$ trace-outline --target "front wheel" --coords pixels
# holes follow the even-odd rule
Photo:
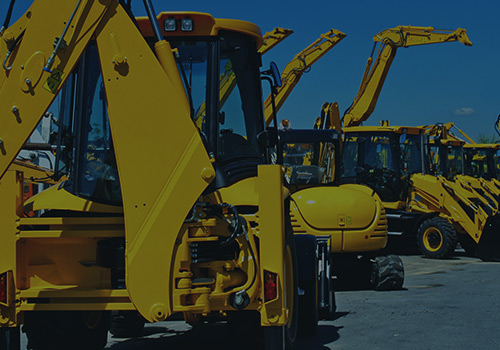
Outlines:
[[[442,259],[451,258],[454,254],[457,243],[457,236],[456,231],[451,223],[446,219],[439,217],[432,217],[432,218],[425,220],[418,229],[417,234],[417,242],[420,252],[429,258]]]
[[[379,256],[374,259],[373,260],[371,265],[370,284],[374,290],[381,291],[398,290],[402,288],[404,281],[404,266],[400,257],[395,255],[390,255],[386,256]]]

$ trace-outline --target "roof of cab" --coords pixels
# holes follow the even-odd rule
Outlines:
[[[207,13],[195,12],[161,12],[157,17],[164,36],[217,36],[220,30],[225,30],[237,32],[248,35],[254,38],[258,50],[263,42],[262,32],[256,24],[246,21],[230,19],[216,19],[211,15]],[[193,19],[193,30],[188,32],[177,29],[176,31],[166,31],[163,24],[166,19],[174,19],[178,20],[185,19]],[[153,31],[150,23],[148,17],[136,17],[141,33],[146,37],[153,36]]]

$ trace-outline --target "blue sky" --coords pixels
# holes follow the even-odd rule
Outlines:
[[[293,29],[294,34],[267,54],[263,58],[266,68],[272,59],[283,69],[290,59],[318,37],[332,28],[343,31],[348,36],[312,67],[311,71],[305,74],[279,113],[279,119],[290,118],[293,128],[310,128],[323,103],[337,101],[342,113],[350,105],[358,90],[367,59],[373,46],[373,36],[383,30],[401,25],[431,26],[437,29],[448,29],[465,28],[473,46],[468,48],[457,42],[399,49],[379,98],[375,111],[365,125],[377,125],[381,119],[389,119],[392,124],[418,125],[439,122],[453,122],[475,139],[481,134],[494,137],[493,123],[500,112],[500,39],[497,28],[500,0],[463,1],[363,1],[261,1],[169,1],[153,0],[156,11],[171,10],[186,10],[212,13],[213,17],[242,19],[258,24],[264,33],[277,26]],[[18,18],[33,1],[27,0],[17,0],[13,18]],[[138,15],[145,15],[142,0],[133,0],[133,10]],[[0,0],[0,16],[2,20],[9,1]]]

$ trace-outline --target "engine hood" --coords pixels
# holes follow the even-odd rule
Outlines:
[[[342,185],[337,187],[314,187],[298,191],[292,194],[291,199],[295,204],[304,220],[313,228],[325,230],[347,230],[362,229],[368,227],[374,220],[381,203],[377,195],[371,190],[364,186],[354,185],[350,185],[346,186]]]

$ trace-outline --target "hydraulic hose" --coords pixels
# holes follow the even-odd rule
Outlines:
[[[2,26],[0,29],[0,36],[4,31],[9,25],[12,14],[13,9],[15,1],[16,0],[11,0],[6,16],[6,17]]]

